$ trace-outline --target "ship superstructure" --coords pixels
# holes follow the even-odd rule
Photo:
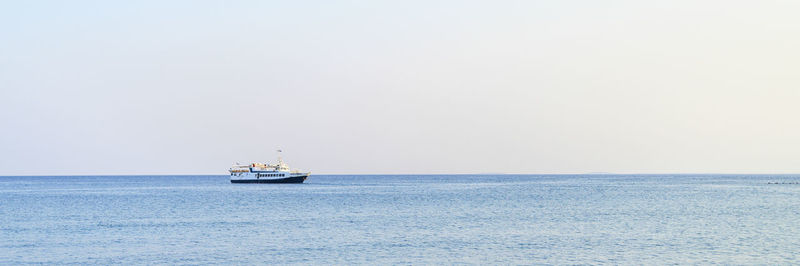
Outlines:
[[[252,163],[248,165],[243,165],[237,164],[232,166],[229,170],[231,183],[303,183],[308,177],[311,172],[302,172],[298,170],[291,170],[287,164],[279,157],[276,164],[262,163]]]

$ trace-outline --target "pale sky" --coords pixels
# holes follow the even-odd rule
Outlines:
[[[492,173],[800,173],[800,2],[796,1],[606,1],[4,1],[0,3],[0,175],[159,174],[224,174],[233,162],[274,161],[278,148],[289,165],[315,174]]]

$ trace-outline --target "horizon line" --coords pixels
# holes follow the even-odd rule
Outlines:
[[[419,175],[423,176],[462,175],[548,175],[554,176],[557,175],[561,176],[566,175],[629,175],[800,175],[800,173],[725,173],[703,172],[683,172],[661,173],[649,173],[645,172],[639,173],[621,173],[592,172],[588,173],[449,173],[445,174],[429,173],[401,173],[397,174],[381,173],[356,173],[352,174],[342,173],[313,174],[308,176],[360,176],[367,175],[388,176],[409,175],[407,176]],[[0,177],[73,177],[84,176],[88,177],[101,176],[228,176],[228,174],[62,174],[58,175],[38,174],[33,174],[11,175],[0,174]]]

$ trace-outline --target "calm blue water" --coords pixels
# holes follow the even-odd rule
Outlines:
[[[424,176],[313,176],[304,184],[230,184],[226,176],[136,176],[0,177],[0,264],[48,263],[53,264],[458,264],[657,264],[683,263],[768,264],[798,264],[800,249],[800,183],[800,176],[631,175],[539,176],[534,175]]]

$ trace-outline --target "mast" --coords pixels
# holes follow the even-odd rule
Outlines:
[[[283,170],[289,170],[288,166],[282,161],[282,157],[280,156],[282,152],[281,148],[277,150],[278,156],[277,169],[278,171]]]

